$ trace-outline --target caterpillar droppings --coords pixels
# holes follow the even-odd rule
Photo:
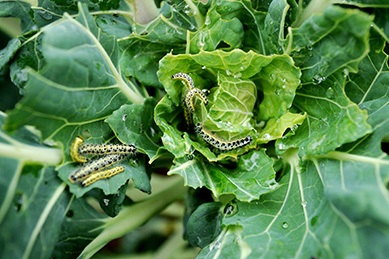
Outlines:
[[[204,140],[204,141],[218,149],[223,151],[227,151],[243,147],[247,145],[252,141],[252,137],[248,136],[243,138],[231,141],[225,141],[214,136],[208,131],[202,127],[200,123],[195,124],[195,130]]]
[[[86,178],[93,173],[101,170],[112,165],[117,163],[122,160],[128,156],[127,154],[110,154],[112,155],[107,155],[98,159],[94,160],[83,167],[79,169],[69,176],[69,181],[72,183],[84,180]]]
[[[82,187],[86,187],[94,183],[99,180],[104,179],[106,179],[118,174],[124,171],[126,169],[122,166],[117,166],[117,167],[93,173],[92,175],[88,177],[80,183]]]

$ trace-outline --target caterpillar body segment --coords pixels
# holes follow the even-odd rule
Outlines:
[[[125,167],[121,166],[117,166],[106,170],[96,172],[91,175],[85,179],[80,183],[82,187],[86,187],[94,183],[99,180],[109,178],[122,172],[125,170]]]
[[[189,75],[185,73],[180,72],[173,75],[172,74],[172,79],[176,80],[177,79],[182,81],[188,89],[189,90],[195,87],[193,79]]]
[[[69,176],[69,181],[72,183],[81,181],[88,177],[93,173],[101,170],[115,164],[124,159],[129,155],[126,154],[110,154],[112,155],[107,155],[98,159],[94,160],[88,164],[83,167],[79,169]]]
[[[192,88],[194,89],[189,90],[185,97],[184,101],[185,105],[190,112],[193,113],[195,109],[194,105],[195,101],[195,98],[199,98],[206,106],[208,104],[208,100],[206,96],[203,91],[197,88]]]
[[[86,158],[80,154],[79,150],[82,145],[83,145],[84,141],[81,137],[77,136],[72,143],[70,147],[70,155],[73,161],[83,163],[87,162],[87,158]]]
[[[138,152],[135,146],[130,144],[131,145],[123,144],[83,144],[78,149],[80,154],[100,155],[117,154],[125,154],[134,155]]]
[[[223,151],[227,151],[232,150],[243,147],[247,145],[252,142],[252,137],[250,136],[230,141],[226,141],[219,138],[215,136],[210,132],[202,127],[200,123],[195,124],[195,130],[201,137],[206,142],[216,148]]]

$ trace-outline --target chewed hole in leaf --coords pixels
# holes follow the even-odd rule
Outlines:
[[[387,142],[382,142],[381,145],[381,150],[387,154],[389,154],[389,143]]]
[[[16,193],[14,197],[13,203],[15,208],[16,208],[17,211],[20,211],[24,203],[25,199],[25,197],[23,193]]]

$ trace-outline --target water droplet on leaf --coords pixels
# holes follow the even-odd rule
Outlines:
[[[312,83],[315,85],[317,85],[321,83],[326,79],[325,77],[318,74],[316,74],[312,79]]]
[[[287,222],[283,222],[282,224],[282,228],[287,229],[289,226]]]
[[[327,98],[332,99],[333,98],[335,94],[333,88],[331,87],[329,87],[326,92],[325,95]]]

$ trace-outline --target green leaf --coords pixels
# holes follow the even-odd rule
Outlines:
[[[3,1],[1,2],[0,3],[0,17],[15,17],[20,18],[21,24],[20,23],[21,27],[23,33],[30,31],[34,28],[34,24],[33,17],[31,9],[31,5],[29,3],[22,1]]]
[[[62,224],[61,231],[52,256],[56,258],[73,258],[79,256],[85,246],[95,239],[97,235],[101,233],[103,224],[108,218],[94,209],[83,199],[74,199],[66,214],[65,220]]]
[[[241,44],[244,34],[243,29],[243,25],[237,17],[226,17],[229,13],[238,11],[243,7],[233,1],[224,1],[223,7],[220,6],[220,1],[212,1],[211,6],[206,16],[203,26],[194,32],[189,32],[188,38],[189,52],[192,53],[197,53],[201,50],[210,51],[217,49],[222,44],[226,44],[225,50],[231,50],[237,47]]]
[[[216,202],[202,204],[193,212],[188,220],[187,227],[187,235],[188,241],[191,245],[200,247],[204,247],[216,238],[220,231],[220,227],[221,211],[220,213],[221,204]]]
[[[290,134],[284,138],[277,141],[277,147],[281,153],[290,148],[299,148],[299,154],[303,155],[312,154],[318,155],[324,154],[337,148],[346,143],[354,141],[371,132],[372,128],[367,122],[367,113],[359,108],[356,104],[350,101],[345,94],[344,89],[346,79],[343,77],[343,73],[339,72],[329,77],[325,82],[318,85],[306,85],[297,92],[295,104],[298,108],[308,113],[306,121],[292,134]]]
[[[18,39],[16,38],[9,41],[7,47],[3,48],[5,49],[0,50],[0,74],[2,77],[5,73],[8,65],[8,63],[15,54],[20,47],[21,45],[21,41]]]
[[[217,156],[209,150],[201,140],[199,144],[190,139],[189,135],[183,131],[187,128],[183,124],[183,110],[181,106],[182,96],[186,94],[184,85],[171,77],[174,73],[185,72],[192,76],[196,87],[210,89],[209,103],[205,109],[195,109],[194,123],[200,122],[223,139],[227,141],[253,134],[254,128],[252,122],[258,95],[263,96],[259,109],[259,118],[263,120],[281,117],[286,113],[292,104],[296,88],[300,83],[299,79],[300,73],[298,69],[294,67],[292,61],[286,56],[281,55],[265,56],[250,52],[245,52],[238,50],[227,52],[218,50],[211,52],[201,52],[195,55],[184,54],[180,55],[167,55],[161,60],[158,74],[161,82],[164,86],[169,98],[163,98],[156,107],[155,119],[156,123],[161,129],[164,134],[162,140],[166,149],[174,154],[177,159],[193,153],[192,146],[206,156],[209,161],[215,161],[229,157],[236,159],[238,154],[244,153],[247,149],[225,153]],[[303,118],[301,117],[292,124],[281,124],[269,132],[270,126],[266,133],[281,137],[279,132],[284,132],[287,128],[300,123]],[[256,143],[267,142],[263,140],[258,141],[254,139]],[[261,92],[254,86],[259,84]],[[212,82],[216,76],[217,83]]]
[[[160,146],[159,145],[160,138],[159,129],[155,124],[153,119],[153,114],[156,101],[151,98],[146,98],[144,104],[136,104],[124,105],[110,116],[106,120],[119,140],[124,143],[134,144],[140,152],[147,154],[150,159],[155,157]]]
[[[0,165],[1,169],[0,174],[0,253],[3,258],[45,258],[51,256],[60,233],[62,223],[65,217],[66,209],[70,202],[70,198],[65,189],[66,185],[57,178],[53,165],[59,164],[62,159],[60,149],[44,146],[36,142],[37,137],[32,131],[26,128],[22,128],[15,132],[12,137],[6,134],[0,127]],[[5,116],[1,112],[0,117],[0,126],[4,124]]]
[[[220,235],[208,246],[200,252],[199,258],[206,258],[217,255],[221,257],[227,256],[256,258],[263,257],[269,258],[288,257],[296,258],[315,257],[337,257],[354,256],[360,258],[370,257],[381,258],[387,251],[388,217],[389,209],[387,197],[388,193],[382,184],[383,177],[388,179],[389,165],[387,157],[366,159],[364,157],[342,156],[335,154],[331,157],[302,162],[298,157],[296,151],[291,151],[284,157],[284,161],[288,163],[290,169],[284,171],[277,191],[262,195],[260,199],[251,203],[237,202],[232,211],[226,207],[224,216],[221,223],[224,227]]]
[[[251,201],[259,198],[262,194],[270,192],[277,188],[278,184],[275,180],[275,173],[273,167],[273,160],[267,156],[263,149],[259,151],[254,151],[240,156],[238,162],[231,165],[224,165],[217,163],[212,163],[204,161],[200,158],[195,157],[193,160],[183,160],[185,159],[176,160],[176,164],[172,167],[168,173],[169,175],[178,174],[184,178],[185,184],[193,188],[206,187],[211,191],[215,197],[219,197],[224,194],[234,194],[239,200],[246,201]]]
[[[288,52],[290,52],[297,66],[301,67],[303,74],[302,79],[306,82],[320,83],[337,70],[346,69],[351,72],[356,72],[358,64],[365,56],[369,50],[368,42],[369,32],[373,18],[365,13],[355,10],[346,9],[334,6],[330,6],[320,15],[309,17],[300,27],[292,29],[288,37],[290,46]]]
[[[143,84],[157,87],[161,86],[156,75],[158,68],[158,63],[160,59],[172,50],[176,53],[184,53],[187,30],[193,30],[196,26],[195,19],[189,16],[190,12],[184,13],[183,11],[184,5],[180,4],[169,5],[165,1],[160,11],[160,15],[148,24],[135,26],[133,33],[126,38],[120,39],[119,43],[123,51],[121,58],[122,73],[126,76],[135,78]]]
[[[45,28],[42,40],[42,53],[47,63],[44,69],[40,73],[29,69],[29,79],[23,93],[25,97],[20,101],[14,110],[10,112],[6,126],[8,130],[13,130],[25,124],[33,125],[42,131],[43,139],[57,137],[67,127],[76,128],[82,125],[105,119],[113,111],[126,102],[142,102],[143,98],[135,86],[127,83],[121,76],[117,67],[117,46],[114,39],[101,35],[97,39],[92,32],[72,18],[67,16],[58,22]],[[98,29],[89,24],[88,17],[85,13],[85,22],[98,35]],[[94,100],[93,106],[83,100]],[[100,41],[105,44],[104,48]]]

